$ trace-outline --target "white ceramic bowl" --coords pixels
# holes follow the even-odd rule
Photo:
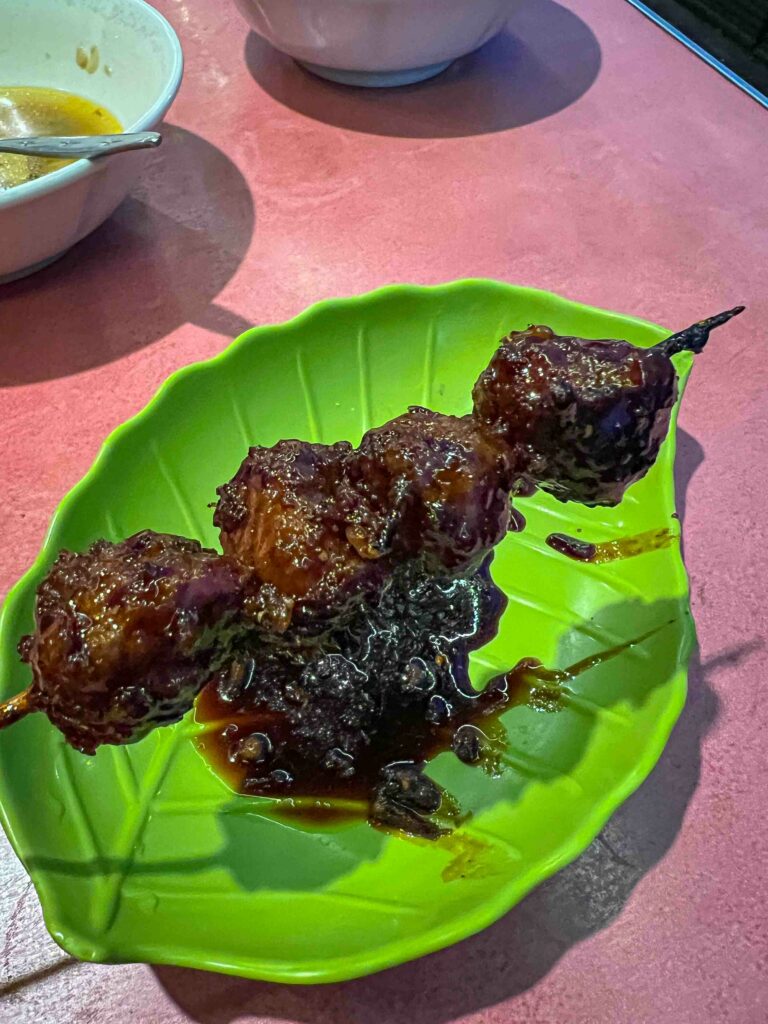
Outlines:
[[[180,84],[183,64],[180,42],[168,22],[143,0],[0,0],[0,85],[44,86],[73,92],[104,105],[120,120],[127,132],[153,129],[168,111]],[[103,222],[124,198],[147,157],[146,151],[108,157],[98,161],[81,160],[26,184],[0,192],[0,284],[46,266]],[[90,72],[78,64],[78,47],[90,57],[92,47],[96,47],[90,67],[98,60],[98,67]]]
[[[331,80],[346,84],[379,87],[410,84],[430,77],[445,69],[453,60],[479,47],[501,29],[519,0],[236,0],[237,5],[256,31],[278,49],[290,55],[313,72]]]

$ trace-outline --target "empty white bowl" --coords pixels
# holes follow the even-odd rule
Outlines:
[[[457,58],[479,47],[500,30],[520,0],[235,0],[238,7],[259,35],[318,75],[343,84],[377,87],[411,84],[439,73]]]
[[[0,85],[42,86],[68,91],[102,104],[121,121],[126,132],[149,130],[157,126],[169,108],[180,86],[183,64],[180,42],[168,22],[143,0],[2,0],[0,43]],[[147,158],[147,151],[117,155],[95,161],[80,160],[31,182],[0,192],[0,283],[18,278],[49,264],[103,222],[122,201]]]

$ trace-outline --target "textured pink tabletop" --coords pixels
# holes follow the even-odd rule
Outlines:
[[[0,1020],[21,1024],[299,1022],[309,1024],[443,1024],[458,1020],[480,1024],[764,1024],[768,1018],[768,813],[768,658],[765,604],[768,455],[768,202],[768,121],[760,107],[620,0],[525,0],[506,34],[428,85],[389,93],[348,91],[311,78],[249,34],[229,0],[162,0],[161,7],[180,33],[187,57],[185,81],[152,169],[111,221],[53,268],[0,290],[0,472],[4,537],[0,567],[0,593],[32,562],[55,504],[88,468],[105,434],[144,405],[170,370],[217,352],[247,325],[284,320],[318,299],[397,281],[432,283],[469,275],[505,278],[678,327],[740,301],[750,307],[698,362],[681,417],[679,497],[701,651],[692,668],[690,700],[656,771],[581,858],[485,933],[444,952],[366,980],[316,989],[283,988],[179,969],[76,964],[47,937],[32,886],[4,840],[0,850]]]

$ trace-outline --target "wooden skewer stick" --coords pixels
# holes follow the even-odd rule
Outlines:
[[[37,709],[32,706],[30,688],[28,688],[8,700],[4,702],[0,703],[0,729],[1,729],[13,724],[30,713]]]
[[[725,323],[733,317],[744,311],[745,306],[741,305],[706,319],[702,320],[675,334],[654,346],[671,356],[683,351],[701,352],[707,341],[711,330]]]

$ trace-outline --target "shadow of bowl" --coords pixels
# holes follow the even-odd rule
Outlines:
[[[66,376],[117,360],[162,338],[186,322],[196,321],[233,337],[249,326],[231,317],[218,325],[221,314],[211,302],[236,272],[248,249],[254,229],[254,205],[247,182],[228,157],[205,139],[181,128],[165,125],[163,146],[151,156],[138,188],[100,228],[53,265],[35,276],[0,287],[0,388]]]
[[[253,78],[278,102],[308,117],[349,130],[379,135],[418,138],[460,137],[503,131],[544,119],[574,103],[592,86],[601,66],[601,50],[595,35],[584,21],[553,0],[525,0],[504,31],[479,50],[454,62],[447,71],[432,80],[417,85],[383,90],[355,88],[333,84],[302,70],[291,58],[276,51],[254,32],[246,38],[245,60]]]

